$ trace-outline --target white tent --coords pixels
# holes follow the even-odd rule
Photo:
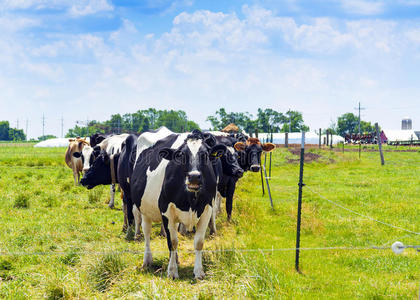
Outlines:
[[[45,148],[52,147],[68,147],[69,143],[69,139],[67,138],[55,138],[53,139],[49,139],[38,143],[33,147],[47,147]]]
[[[305,144],[319,144],[319,134],[312,132],[305,132]],[[301,138],[302,134],[299,132],[288,133],[288,144],[301,144]],[[273,143],[278,144],[285,144],[285,133],[273,133]],[[259,133],[258,136],[260,140],[266,141],[270,140],[271,134],[265,133]],[[332,144],[336,144],[340,142],[344,142],[344,138],[337,135],[333,135],[332,140]],[[323,143],[327,135],[321,135],[321,143]]]
[[[402,141],[419,140],[414,130],[383,130],[389,142],[390,141]]]

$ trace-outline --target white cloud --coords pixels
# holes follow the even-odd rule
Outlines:
[[[186,110],[188,115],[206,127],[205,118],[220,107],[238,111],[252,111],[259,107],[272,107],[279,110],[296,109],[315,114],[331,114],[324,118],[308,117],[307,122],[312,126],[324,126],[322,122],[354,105],[353,100],[382,99],[391,104],[391,91],[405,87],[406,73],[418,68],[420,61],[413,58],[420,42],[417,22],[408,23],[376,20],[356,20],[350,21],[327,18],[300,19],[280,16],[269,10],[245,6],[243,18],[234,13],[219,13],[201,10],[191,13],[184,12],[175,17],[171,28],[165,34],[145,33],[128,20],[124,20],[121,28],[110,33],[66,34],[50,36],[48,42],[34,44],[27,36],[7,35],[0,42],[0,84],[9,88],[0,90],[0,99],[24,99],[35,104],[19,107],[23,111],[38,111],[40,98],[44,101],[45,112],[53,115],[63,113],[67,119],[75,116],[69,107],[78,107],[73,102],[84,104],[83,114],[88,114],[89,118],[103,120],[113,113],[123,113],[149,107]],[[0,119],[16,113],[7,107],[0,112]],[[408,99],[420,91],[416,88],[402,92]]]
[[[100,12],[107,11],[111,11],[115,8],[110,4],[109,4],[107,0],[91,0],[87,1],[73,1],[77,3],[73,3],[69,9],[70,14],[75,17],[88,15],[93,14]]]
[[[107,11],[113,10],[113,6],[106,0],[2,0],[0,3],[0,8],[7,11],[18,10],[26,10],[30,9],[37,10],[49,9],[58,10],[67,10],[69,14],[75,17],[98,13],[98,12]]]
[[[385,8],[385,4],[384,1],[366,0],[340,0],[341,2],[342,7],[348,12],[353,14],[368,15],[373,15],[378,14],[383,12]]]

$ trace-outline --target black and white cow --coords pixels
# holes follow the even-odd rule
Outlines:
[[[142,151],[138,156],[131,179],[131,194],[134,205],[133,212],[135,218],[136,228],[141,218],[143,232],[145,240],[145,251],[143,267],[149,267],[152,263],[152,253],[150,247],[151,222],[163,222],[167,238],[168,247],[170,252],[170,259],[168,269],[168,277],[178,278],[177,253],[178,242],[177,233],[177,223],[182,223],[190,230],[194,225],[196,229],[194,240],[196,255],[194,270],[194,274],[197,279],[205,276],[202,264],[202,251],[205,233],[212,215],[213,205],[216,196],[217,182],[217,176],[212,165],[212,161],[217,160],[226,150],[226,146],[220,144],[214,145],[214,139],[206,139],[200,131],[196,130],[189,134],[172,134],[158,141],[152,146]]]
[[[89,140],[91,147],[94,147],[99,144],[104,140],[109,137],[115,135],[113,134],[106,134],[96,133],[92,135],[91,135]]]
[[[138,135],[130,134],[122,144],[120,152],[110,156],[105,150],[102,150],[99,156],[95,160],[89,170],[85,174],[80,183],[90,189],[98,185],[119,184],[123,192],[124,225],[123,230],[127,230],[130,226],[134,227],[134,218],[132,212],[132,206],[130,186],[130,178],[133,170],[136,154],[137,141]],[[127,233],[127,237],[129,238],[129,233]]]
[[[87,150],[83,149],[82,153],[83,165],[83,172],[86,173],[90,168],[96,158],[102,150],[105,150],[108,155],[113,155],[119,153],[121,149],[122,144],[128,136],[128,134],[121,134],[119,135],[113,135],[103,140],[99,144],[94,147],[89,147]],[[115,184],[111,184],[110,189],[110,200],[108,206],[112,209],[114,207],[115,191]]]
[[[270,152],[275,148],[275,144],[268,143],[261,145],[258,139],[253,138],[249,138],[241,133],[237,134],[230,134],[218,131],[211,132],[216,138],[218,143],[226,145],[232,156],[225,157],[233,161],[238,158],[240,168],[246,171],[258,172],[260,169],[262,152]],[[226,211],[228,220],[231,220],[233,201],[234,194],[237,182],[240,177],[224,172],[218,185],[218,191],[221,197],[226,198]],[[217,203],[222,202],[218,198]]]

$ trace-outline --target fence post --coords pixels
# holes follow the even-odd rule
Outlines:
[[[288,132],[285,132],[285,148],[288,148]]]
[[[272,159],[272,152],[270,152],[269,155],[269,179],[271,179],[271,175]],[[271,137],[270,142],[273,143],[273,132],[271,132]]]
[[[329,144],[329,131],[327,128],[326,133],[326,145],[328,148]]]
[[[305,132],[302,132],[301,151],[300,161],[299,186],[298,202],[297,221],[297,229],[296,246],[295,267],[296,271],[300,273],[299,265],[300,243],[301,218],[302,198],[302,187],[304,186],[303,182],[303,178],[304,156],[305,136]]]
[[[272,209],[274,210],[273,202],[271,194],[271,192],[268,179],[267,176],[266,168],[265,167],[265,163],[263,166],[264,170],[264,174],[266,182],[267,188],[267,190],[269,197]],[[265,157],[267,156],[267,153],[264,153]]]
[[[319,128],[319,150],[321,147],[321,128]]]
[[[379,149],[381,161],[381,165],[384,165],[385,163],[383,154],[382,149],[382,145],[381,136],[380,136],[378,123],[375,123],[376,132],[377,136]]]

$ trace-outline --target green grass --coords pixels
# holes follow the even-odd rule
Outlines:
[[[180,237],[180,279],[175,281],[165,278],[168,259],[166,240],[159,236],[160,224],[153,225],[152,245],[154,264],[151,270],[141,270],[144,242],[128,242],[121,230],[123,222],[120,199],[116,198],[117,209],[111,211],[106,204],[109,199],[109,187],[98,187],[91,191],[73,185],[72,171],[64,164],[65,148],[47,149],[32,148],[31,144],[18,146],[2,144],[0,151],[0,252],[15,254],[0,256],[0,298],[12,299],[111,298],[141,298],[212,299],[216,298],[353,299],[416,299],[420,282],[420,254],[411,248],[398,256],[389,250],[323,250],[301,251],[301,275],[294,271],[294,251],[240,252],[206,252],[203,259],[207,279],[198,282],[193,279],[193,237]],[[359,162],[357,152],[340,152],[325,150],[311,149],[307,151],[321,156],[316,160],[305,164],[304,181],[310,189],[349,208],[379,220],[420,232],[420,152],[385,152],[386,165],[381,167],[378,152],[363,152]],[[224,210],[217,220],[218,235],[206,239],[204,249],[274,249],[295,247],[298,180],[298,157],[284,148],[274,151],[271,185],[275,209],[271,210],[267,195],[262,197],[259,174],[248,173],[239,181],[234,201],[233,221],[228,224]],[[301,247],[353,247],[390,246],[397,239],[408,245],[420,245],[420,237],[382,225],[338,208],[304,187]],[[34,252],[54,255],[20,255]]]

